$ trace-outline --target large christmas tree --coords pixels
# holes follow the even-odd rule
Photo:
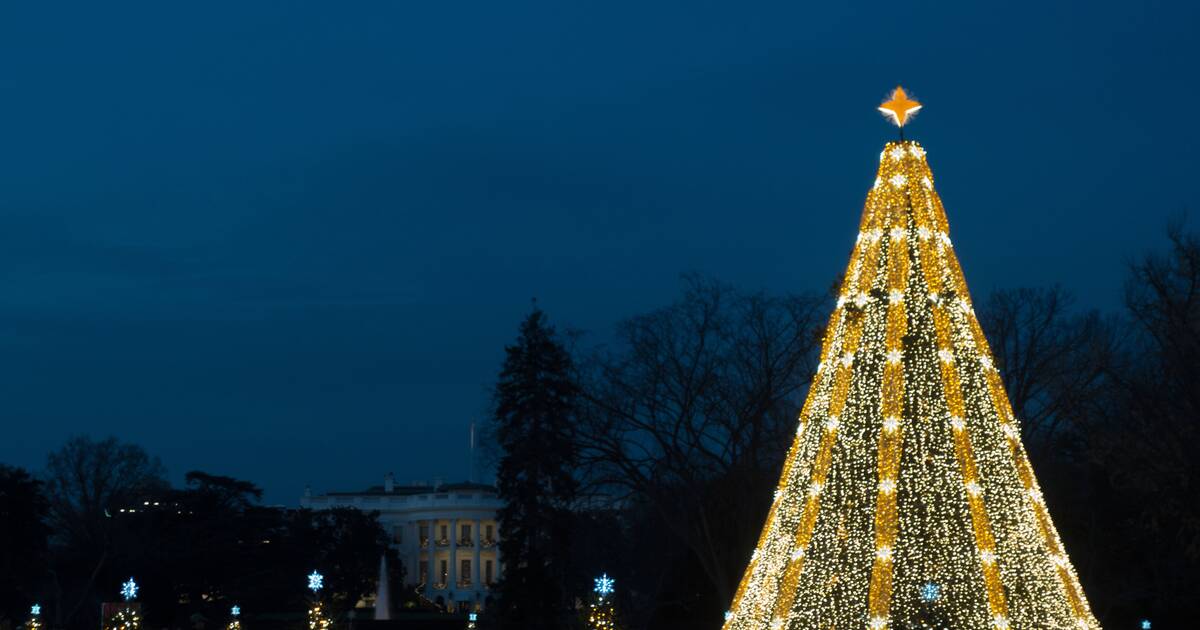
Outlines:
[[[1032,470],[998,372],[972,307],[925,151],[917,142],[900,140],[884,147],[873,188],[868,194],[856,242],[823,343],[821,359],[764,528],[726,619],[725,630],[949,628],[953,629],[1099,629],[1053,525]],[[900,126],[921,106],[898,89],[880,109]]]

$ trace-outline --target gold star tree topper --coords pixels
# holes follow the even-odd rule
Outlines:
[[[903,127],[922,107],[921,103],[914,100],[910,100],[902,87],[897,86],[891,95],[891,100],[882,103],[878,108],[881,113],[899,127]]]

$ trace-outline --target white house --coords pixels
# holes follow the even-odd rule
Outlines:
[[[380,512],[379,520],[389,534],[405,571],[405,583],[415,584],[428,599],[459,611],[483,610],[502,569],[498,543],[497,511],[503,505],[494,486],[476,483],[428,484],[420,482],[404,486],[395,484],[393,476],[389,472],[382,486],[375,486],[359,492],[332,492],[315,496],[307,488],[300,505],[314,510],[347,507]]]

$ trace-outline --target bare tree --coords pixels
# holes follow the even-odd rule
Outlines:
[[[1131,586],[1140,604],[1161,610],[1160,616],[1191,619],[1193,603],[1200,594],[1194,575],[1200,568],[1200,512],[1196,500],[1200,483],[1200,460],[1196,455],[1200,447],[1200,237],[1175,224],[1169,231],[1170,248],[1166,256],[1149,255],[1133,265],[1125,299],[1134,335],[1128,361],[1109,376],[1114,386],[1105,429],[1097,443],[1095,458],[1103,462],[1112,486],[1127,505],[1126,538],[1137,546],[1139,558],[1153,558],[1152,562],[1140,562],[1140,574]]]
[[[59,602],[55,607],[56,625],[61,626],[68,622],[92,595],[95,583],[112,554],[112,524],[111,511],[127,505],[146,494],[166,488],[165,472],[160,460],[151,457],[139,446],[123,443],[112,437],[98,441],[86,436],[77,436],[70,439],[58,450],[48,455],[44,479],[49,508],[48,516],[56,546],[67,551],[58,555],[71,557],[89,569],[82,584],[65,585],[58,581]],[[60,574],[55,571],[56,582]]]
[[[1059,445],[1063,436],[1081,426],[1105,386],[1105,376],[1114,354],[1115,342],[1111,326],[1095,312],[1077,313],[1072,311],[1073,299],[1063,288],[1055,286],[1047,289],[1020,288],[993,292],[980,310],[979,319],[990,343],[1016,416],[1020,419],[1026,445],[1035,452]]]
[[[795,431],[796,419],[816,362],[823,299],[809,296],[772,297],[761,293],[746,294],[699,276],[686,276],[684,297],[668,307],[620,323],[615,346],[599,351],[583,362],[584,416],[581,434],[583,466],[591,489],[608,500],[620,503],[640,502],[650,506],[661,516],[661,522],[686,544],[708,576],[720,601],[729,600],[770,499],[770,490]]]

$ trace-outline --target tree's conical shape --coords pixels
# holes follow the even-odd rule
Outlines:
[[[1000,377],[971,304],[964,278],[949,238],[947,220],[922,148],[913,141],[886,145],[873,189],[868,193],[857,241],[824,339],[818,372],[800,416],[797,436],[788,455],[767,521],[727,616],[725,630],[868,629],[1099,629],[1048,513],[1028,459]]]

